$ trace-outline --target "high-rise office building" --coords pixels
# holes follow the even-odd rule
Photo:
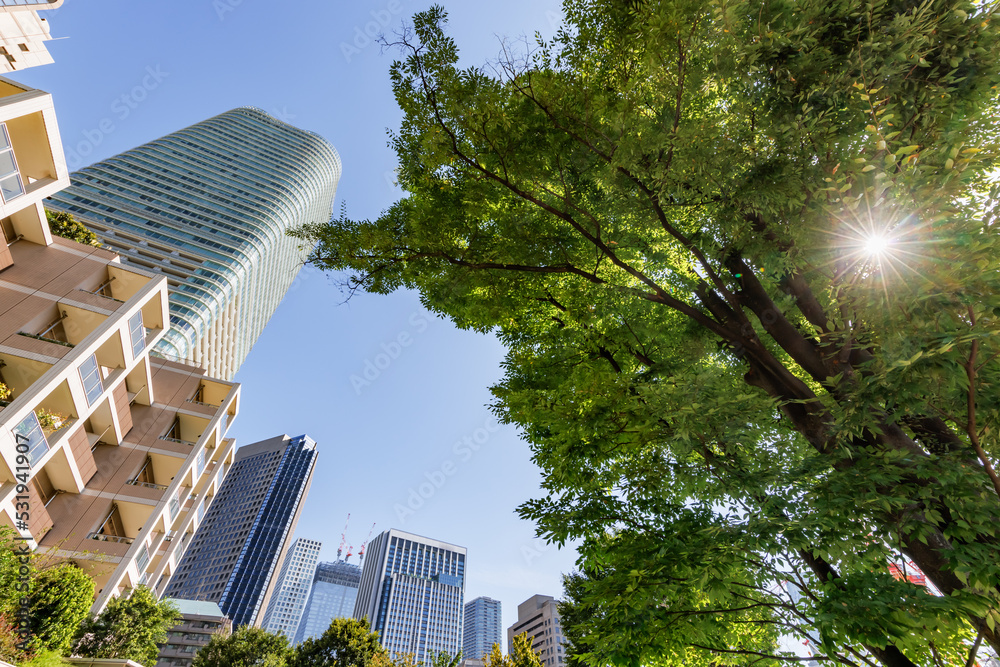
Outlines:
[[[102,243],[120,252],[125,262],[163,274],[168,279],[171,328],[155,350],[170,359],[187,361],[206,368],[210,374],[228,379],[234,375],[301,268],[305,254],[300,240],[287,236],[287,230],[305,224],[329,221],[342,165],[335,149],[323,138],[280,121],[258,109],[244,107],[227,112],[73,173],[70,187],[52,197],[48,208],[69,212],[97,233]]]
[[[462,623],[466,557],[466,548],[392,529],[381,533],[368,547],[354,613],[355,618],[367,618],[373,630],[378,632],[382,646],[392,655],[412,654],[417,662],[428,663],[442,651],[454,656],[462,647]]]
[[[543,667],[557,667],[565,663],[565,639],[563,635],[557,601],[552,596],[536,595],[518,605],[518,621],[507,629],[509,653],[513,654],[513,640],[515,636],[526,634],[532,638],[532,649],[539,654]]]
[[[317,455],[315,442],[305,435],[292,438],[282,435],[242,447],[236,451],[235,461],[202,525],[167,589],[167,594],[172,597],[217,602],[236,627],[256,624],[262,611],[266,609],[273,592],[278,568],[288,548],[310,485]]]
[[[478,660],[489,654],[494,644],[501,645],[501,651],[503,646],[502,631],[502,617],[501,602],[488,597],[477,597],[464,605],[463,656],[466,660]]]
[[[234,458],[236,445],[226,432],[238,410],[239,385],[211,379],[199,369],[149,356],[149,350],[164,336],[168,320],[166,279],[133,266],[123,266],[114,253],[51,235],[41,202],[69,181],[51,96],[0,78],[0,474],[0,524],[14,527],[29,548],[37,547],[51,559],[71,559],[96,580],[95,614],[113,597],[145,583],[161,594]]]
[[[261,627],[270,632],[283,634],[290,640],[294,639],[311,587],[322,544],[318,541],[301,538],[294,542],[285,557],[275,585],[275,591],[262,618]]]
[[[47,50],[45,42],[52,39],[47,20],[38,15],[38,10],[56,9],[63,4],[63,0],[1,0],[0,5],[0,60],[0,72],[8,73],[25,69],[30,67],[52,63],[53,59]]]
[[[361,567],[344,561],[318,563],[316,569],[310,593],[297,630],[294,639],[296,645],[308,639],[320,637],[336,618],[350,618],[353,614],[361,577]]]

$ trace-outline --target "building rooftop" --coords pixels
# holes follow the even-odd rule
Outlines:
[[[175,604],[181,614],[186,615],[195,615],[219,617],[225,616],[219,605],[215,602],[183,599],[179,598],[167,598],[167,600]]]

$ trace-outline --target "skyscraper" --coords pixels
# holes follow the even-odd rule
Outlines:
[[[501,602],[488,597],[478,597],[465,604],[464,608],[463,643],[463,657],[468,660],[478,660],[489,654],[495,643],[503,647]]]
[[[412,654],[417,662],[429,662],[442,651],[454,656],[462,648],[462,627],[466,548],[392,529],[381,533],[368,547],[354,613],[355,618],[367,618],[373,630],[379,633],[381,644],[391,655]]]
[[[300,538],[293,543],[284,560],[275,587],[275,591],[262,618],[261,627],[271,632],[283,634],[290,640],[294,639],[309,594],[322,544],[318,541]]]
[[[360,566],[342,561],[321,563],[317,566],[308,600],[304,610],[293,643],[298,644],[307,639],[320,637],[333,620],[339,618],[350,618],[353,614],[361,576]]]
[[[341,170],[339,155],[324,138],[279,121],[257,108],[237,108],[70,174],[72,185],[50,199],[48,208],[69,212],[93,230],[104,244],[119,251],[126,263],[164,274],[168,280],[171,328],[155,350],[169,359],[184,360],[206,368],[210,374],[227,379],[235,374],[300,269],[304,256],[300,242],[285,233],[301,224],[328,222]]]
[[[565,639],[563,635],[557,601],[552,596],[536,595],[518,605],[518,621],[508,629],[508,651],[513,654],[513,638],[524,633],[532,638],[532,649],[539,654],[543,667],[557,667],[565,663]]]
[[[235,460],[211,508],[167,589],[167,596],[216,602],[236,626],[255,624],[261,611],[266,609],[273,592],[278,567],[287,550],[310,485],[317,455],[315,442],[304,435],[293,438],[283,435],[242,447],[236,451]]]

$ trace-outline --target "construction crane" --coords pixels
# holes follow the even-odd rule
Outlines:
[[[341,555],[346,542],[346,531],[348,527],[350,518],[350,514],[348,514],[342,534],[341,542],[337,550],[337,559],[340,560]],[[348,559],[350,555],[350,548],[348,551]]]
[[[365,540],[362,544],[359,553],[359,564],[363,564],[364,553],[366,546],[369,541],[374,529],[375,525],[374,521],[368,535]]]

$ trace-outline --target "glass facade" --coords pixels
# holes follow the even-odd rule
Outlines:
[[[294,638],[308,598],[321,547],[318,541],[301,538],[295,541],[285,557],[276,585],[275,591],[264,614],[261,627],[270,632],[284,634],[290,641]]]
[[[355,606],[361,575],[360,566],[342,561],[320,563],[316,569],[308,599],[294,637],[294,645],[311,638],[317,638],[323,634],[335,618],[351,618]]]
[[[500,601],[486,597],[479,597],[465,604],[464,610],[463,643],[463,659],[480,659],[484,656],[489,654],[494,644],[501,645],[501,651],[503,646],[502,631],[502,610]]]
[[[296,276],[304,257],[300,241],[286,235],[287,230],[308,223],[329,221],[342,166],[336,150],[323,138],[280,121],[258,109],[246,107],[235,109],[71,174],[72,185],[51,198],[45,207],[71,213],[99,235],[101,242],[122,254],[122,260],[167,275],[169,287],[170,330],[154,351],[169,359],[184,360],[206,368],[210,375],[231,380]]]
[[[382,645],[392,655],[412,654],[416,662],[429,664],[441,651],[455,656],[462,647],[464,586],[466,555],[465,548],[392,529],[382,533],[369,545],[354,613],[355,618],[368,618],[373,630],[378,631]]]
[[[253,624],[261,611],[278,571],[283,550],[294,531],[300,507],[308,491],[317,455],[315,442],[305,435],[292,438],[281,436],[245,446],[237,451],[236,459],[166,590],[166,596],[216,602],[236,626]]]

